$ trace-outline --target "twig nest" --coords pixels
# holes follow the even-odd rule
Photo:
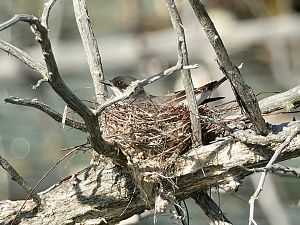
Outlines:
[[[147,168],[168,168],[179,155],[191,146],[191,128],[189,112],[184,104],[178,105],[171,102],[163,105],[158,105],[150,101],[144,104],[135,104],[130,100],[120,102],[116,103],[105,110],[101,116],[101,120],[103,128],[103,136],[106,141],[117,146],[127,158],[129,163],[136,164],[140,167]],[[201,113],[207,114],[208,107],[200,107]],[[206,125],[205,130],[213,128]]]

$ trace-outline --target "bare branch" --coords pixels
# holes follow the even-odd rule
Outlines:
[[[285,92],[275,95],[271,96],[260,101],[259,100],[259,105],[262,112],[263,113],[268,113],[276,111],[282,109],[286,109],[288,112],[300,103],[300,86],[297,86]]]
[[[12,104],[25,106],[29,107],[33,107],[45,113],[55,120],[56,121],[60,123],[62,123],[62,114],[61,114],[57,112],[53,109],[47,105],[41,102],[40,102],[36,99],[24,99],[16,97],[9,97],[4,100],[5,103],[10,103]],[[73,119],[66,118],[65,123],[66,125],[71,127],[82,131],[86,131],[86,128],[84,123],[79,121],[71,120]]]
[[[104,79],[104,75],[102,67],[101,58],[100,52],[98,47],[97,40],[94,34],[92,26],[89,18],[87,6],[85,0],[73,0],[73,3],[76,20],[79,31],[85,51],[91,74],[94,85],[97,104],[101,105],[107,97],[107,87],[99,82]]]
[[[206,191],[202,190],[200,191],[198,191],[192,194],[192,196],[195,201],[201,208],[204,212],[209,218],[213,224],[218,225],[230,225],[232,224],[227,218],[220,208],[219,207],[207,193]]]
[[[208,38],[216,53],[218,59],[218,63],[222,71],[227,77],[230,81],[233,91],[236,96],[237,101],[242,109],[253,124],[256,133],[264,135],[268,134],[268,129],[266,124],[263,118],[256,98],[254,94],[252,89],[246,84],[242,78],[239,70],[232,62],[229,57],[225,47],[214,25],[200,0],[189,0],[190,3],[194,11]]]
[[[36,84],[37,85],[32,85],[32,89],[34,89],[34,90],[38,88],[43,82],[48,82],[48,77],[44,77],[44,78],[38,80]]]
[[[257,145],[255,144],[264,145],[271,145],[275,143],[283,142],[290,134],[290,130],[283,130],[282,131],[283,127],[288,127],[299,123],[297,122],[290,122],[289,124],[285,123],[286,124],[274,125],[272,126],[274,131],[274,133],[269,133],[267,136],[257,135],[251,130],[250,129],[246,130],[239,130],[233,133],[232,134],[233,137],[240,141],[244,143]],[[282,132],[278,133],[278,131],[279,130]]]
[[[30,68],[37,72],[38,72],[44,77],[38,81],[36,85],[33,85],[33,89],[35,89],[41,85],[41,83],[46,82],[48,81],[47,68],[43,65],[34,59],[32,58],[25,52],[15,46],[0,39],[0,49],[1,49],[9,54],[13,55],[14,57],[18,59]]]
[[[44,58],[46,64],[48,77],[48,81],[53,90],[61,97],[72,110],[80,115],[83,119],[85,121],[86,129],[90,136],[90,140],[93,148],[96,152],[100,152],[105,155],[114,158],[118,157],[116,153],[112,151],[111,147],[105,142],[102,136],[99,125],[98,118],[88,106],[83,103],[69,88],[62,79],[59,72],[54,55],[52,50],[51,43],[48,37],[48,31],[41,23],[39,19],[33,16],[23,14],[25,15],[16,15],[10,20],[0,25],[0,31],[5,29],[11,26],[20,21],[26,22],[30,24],[32,29],[36,36],[36,38],[39,43],[41,47]]]
[[[182,70],[181,75],[182,73],[183,82],[186,94],[188,105],[190,112],[191,125],[193,133],[193,138],[192,136],[193,144],[196,146],[202,145],[201,126],[197,103],[194,91],[194,87],[192,82],[190,70]],[[178,57],[177,66],[180,67],[184,66],[189,65],[188,54],[185,37],[183,25],[178,11],[174,1],[172,0],[165,0],[171,19],[173,27],[175,31],[177,39],[178,49],[177,48]]]
[[[266,167],[260,168],[246,169],[250,172],[256,173],[259,172],[268,172],[272,173],[276,175],[283,176],[293,177],[300,178],[300,169],[298,168],[294,168],[280,165],[276,164],[277,165],[272,165],[271,167],[267,169]]]
[[[15,224],[13,223],[17,220],[19,215],[26,203],[30,196],[36,189],[40,184],[54,168],[62,161],[74,152],[78,150],[81,147],[79,146],[77,147],[75,147],[69,152],[64,155],[59,159],[57,161],[42,177],[36,184],[32,189],[27,197],[20,208],[19,209],[14,218],[13,222],[10,224]]]
[[[13,45],[5,41],[0,39],[0,48],[4,51],[13,56],[22,62],[27,66],[35,71],[39,73],[45,78],[47,78],[47,71],[46,67],[34,59],[25,52]]]
[[[263,187],[268,171],[272,166],[282,152],[288,147],[291,142],[300,132],[300,127],[298,122],[298,126],[294,126],[290,131],[290,134],[282,144],[278,147],[273,155],[267,164],[265,168],[267,169],[266,171],[262,173],[259,183],[256,190],[249,200],[250,209],[249,218],[249,225],[253,224],[257,224],[256,223],[254,219],[254,207],[255,201],[258,197],[260,193],[263,189]]]
[[[180,70],[186,70],[195,69],[199,67],[199,65],[198,64],[190,65],[183,66],[182,63],[178,63],[179,62],[179,60],[176,65],[169,68],[165,70],[164,70],[157,74],[144,79],[140,81],[140,85],[143,86],[145,86],[152,83],[156,81],[172,74]]]
[[[1,24],[0,25],[0,31],[2,31],[14,25],[19,22],[25,22],[30,24],[31,25],[36,23],[40,20],[38,18],[32,15],[24,14],[18,14],[14,16],[9,20]]]
[[[39,19],[31,15],[21,14],[23,15],[16,15],[11,19],[4,23],[0,24],[0,31],[1,31],[21,21],[29,23],[30,25],[34,25],[34,32],[37,36],[36,37],[39,42],[41,46],[44,58],[47,68],[49,83],[54,90],[55,90],[58,95],[60,95],[67,104],[82,117],[85,118],[90,111],[88,107],[69,89],[61,78],[58,69],[49,38],[48,37],[48,32],[46,28],[40,23]]]
[[[117,102],[121,101],[129,97],[136,89],[140,85],[140,81],[138,80],[136,81],[131,83],[131,85],[120,95],[116,96],[111,99],[108,100],[104,103],[96,110],[95,110],[94,114],[96,115],[100,115],[106,108],[112,105]]]
[[[134,182],[131,171],[126,167],[120,167],[112,165],[109,161],[105,161],[96,168],[89,167],[71,176],[64,179],[40,194],[43,204],[43,211],[36,212],[35,216],[30,216],[34,211],[34,206],[30,200],[19,216],[19,220],[28,224],[48,224],[54,221],[58,224],[68,223],[70,224],[75,222],[86,224],[90,221],[98,219],[100,222],[103,217],[110,224],[114,224],[132,215],[141,213],[147,209],[151,209],[151,206],[140,198],[139,191]],[[175,197],[182,200],[187,198],[198,190],[203,190],[211,186],[224,185],[243,179],[250,172],[243,168],[261,167],[269,160],[279,144],[270,146],[260,145],[249,145],[227,138],[226,140],[203,146],[194,149],[186,155],[179,157],[176,164],[177,172],[172,175],[172,180],[178,188],[175,193]],[[300,135],[298,135],[282,153],[277,160],[280,161],[299,156],[300,150]],[[0,210],[0,220],[3,218],[9,225],[15,214],[15,210]],[[11,201],[4,201],[1,205],[2,209],[19,209],[24,201],[17,201],[12,203]],[[285,129],[290,130],[300,126],[299,124],[294,124]],[[203,177],[202,170],[206,171]],[[174,191],[171,187],[167,190]],[[122,215],[125,208],[127,210]]]
[[[11,175],[12,179],[13,180],[17,182],[25,191],[29,193],[29,195],[28,197],[32,196],[33,198],[33,199],[38,206],[40,205],[41,200],[37,194],[33,192],[33,190],[23,178],[14,168],[15,167],[11,166],[9,162],[7,161],[0,155],[0,164],[3,168],[4,169]]]
[[[44,26],[47,29],[49,29],[48,23],[48,19],[50,14],[50,12],[52,8],[57,1],[58,0],[48,0],[48,1],[44,3],[44,7],[42,15],[40,21],[41,19],[41,23],[43,27]]]

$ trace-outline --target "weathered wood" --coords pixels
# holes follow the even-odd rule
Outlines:
[[[57,1],[49,0],[41,19],[25,14],[17,15],[10,20],[0,25],[0,30],[6,29],[20,21],[30,24],[41,47],[45,62],[45,66],[37,62],[19,49],[4,42],[0,42],[0,48],[12,54],[30,67],[41,73],[43,77],[41,81],[47,81],[55,92],[64,100],[67,105],[81,116],[85,123],[80,124],[89,135],[89,140],[94,150],[107,157],[96,166],[91,166],[63,180],[46,190],[38,194],[41,200],[38,208],[33,201],[29,201],[15,220],[16,215],[24,201],[0,201],[0,224],[10,224],[14,221],[21,224],[99,224],[103,222],[109,224],[114,224],[135,214],[140,213],[147,209],[153,209],[157,204],[158,186],[164,191],[179,200],[188,198],[198,192],[212,186],[224,186],[235,190],[241,183],[244,177],[252,173],[249,169],[263,166],[270,160],[278,146],[285,140],[294,128],[299,129],[300,123],[293,123],[270,127],[272,133],[266,136],[257,135],[251,130],[240,130],[230,134],[226,137],[209,145],[192,149],[185,154],[173,159],[175,163],[169,171],[162,174],[152,166],[127,164],[123,166],[114,165],[111,161],[119,158],[117,149],[105,143],[100,128],[97,110],[92,109],[70,90],[60,75],[48,36],[48,27],[47,22],[51,7]],[[241,78],[235,79],[240,75],[238,70],[231,62],[219,36],[203,7],[197,8],[201,2],[190,0],[192,5],[212,44],[216,51],[219,63],[223,70],[230,80],[237,94],[242,101],[241,106],[248,112],[248,117],[254,126],[257,133],[266,134],[267,128],[251,88],[247,86]],[[97,96],[104,95],[98,82],[102,76],[101,60],[91,53],[98,54],[95,43],[94,48],[89,50],[88,62],[93,64],[91,71]],[[296,157],[300,155],[300,135],[297,135],[277,159],[279,161]],[[261,103],[267,113],[273,107],[275,111],[279,108],[291,109],[290,105],[299,105],[299,91],[290,93],[295,97],[285,96],[290,99],[289,105],[281,104],[277,107],[272,106],[274,100]],[[61,116],[42,105],[35,102],[27,102],[23,100],[22,103],[38,108],[43,106],[44,112],[51,113],[58,121]],[[178,41],[180,44],[184,35],[179,16],[176,21]],[[174,23],[175,6],[173,1],[166,0]],[[183,53],[178,56],[181,65],[178,69],[188,64],[188,60],[181,60]],[[186,45],[181,50],[187,54]],[[79,23],[81,14],[76,14]],[[96,41],[93,36],[89,43]],[[84,24],[89,23],[87,16]],[[161,207],[158,211],[163,211],[164,207]],[[102,101],[99,96],[98,102]],[[82,1],[73,0],[78,3]],[[230,132],[234,130],[227,128]]]
[[[97,168],[89,167],[73,175],[54,185],[44,192],[38,193],[42,201],[41,211],[36,213],[35,204],[31,200],[27,203],[18,220],[22,224],[73,224],[78,221],[82,224],[91,224],[91,221],[98,221],[99,224],[102,218],[109,224],[114,224],[122,220],[152,207],[139,197],[139,191],[134,182],[130,170],[124,167],[117,167],[108,162],[103,162]],[[208,187],[220,185],[229,186],[234,189],[239,186],[245,176],[249,175],[249,171],[244,168],[251,168],[260,167],[266,164],[273,154],[275,149],[280,145],[281,140],[288,136],[291,129],[296,126],[300,127],[300,123],[293,123],[289,126],[282,124],[282,132],[275,135],[278,137],[278,142],[271,138],[269,142],[262,142],[262,144],[247,144],[232,138],[228,138],[222,141],[195,149],[179,159],[177,163],[177,172],[174,176],[173,180],[178,188],[174,189],[169,186],[169,191],[175,190],[174,195],[179,199],[184,199],[189,197],[194,192]],[[10,224],[23,201],[2,201],[0,204],[0,221],[4,224]],[[280,161],[300,156],[300,134],[291,143],[278,159]]]

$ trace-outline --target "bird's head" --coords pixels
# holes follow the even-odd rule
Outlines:
[[[111,88],[116,95],[120,95],[121,94],[130,86],[132,82],[137,81],[137,79],[133,77],[129,76],[118,76],[110,80],[106,81],[101,81],[101,83],[102,83],[111,87]],[[138,93],[139,92],[144,92],[144,91],[143,87],[139,87]]]

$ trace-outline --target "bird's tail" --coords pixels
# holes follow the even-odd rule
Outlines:
[[[223,83],[227,80],[226,75],[219,80],[217,81],[213,81],[205,85],[198,88],[196,88],[195,93],[197,95],[197,89],[201,89],[199,95],[201,92],[201,95],[197,96],[196,96],[197,101],[197,105],[199,105],[214,101],[219,100],[224,98],[225,97],[210,98],[211,94]]]

